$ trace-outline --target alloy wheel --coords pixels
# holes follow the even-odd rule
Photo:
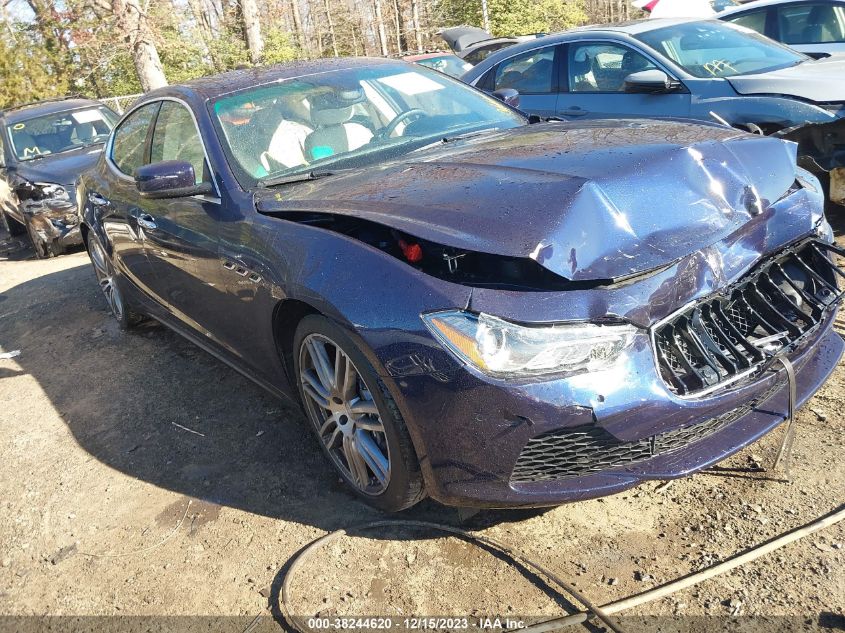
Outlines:
[[[96,276],[99,284],[106,298],[111,311],[116,318],[121,321],[124,315],[124,307],[123,300],[115,279],[113,268],[102,248],[96,240],[91,239],[90,253]]]
[[[391,469],[390,454],[382,418],[371,392],[349,356],[332,340],[322,334],[311,334],[302,341],[299,358],[300,378],[306,410],[333,462],[346,479],[365,495],[378,496],[389,486]]]

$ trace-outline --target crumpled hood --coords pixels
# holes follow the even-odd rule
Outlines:
[[[726,78],[735,90],[742,95],[762,94],[791,96],[819,103],[845,102],[845,56],[838,55],[819,60],[809,61],[783,69],[766,73],[746,75]]]
[[[103,145],[99,144],[76,151],[48,155],[39,159],[19,162],[17,166],[17,173],[22,177],[32,182],[43,182],[54,183],[66,186],[73,186],[76,180],[82,173],[95,165],[103,149]]]
[[[778,200],[796,180],[796,144],[742,133],[728,128],[669,121],[597,121],[593,123],[536,124],[406,156],[404,160],[310,182],[261,190],[256,195],[258,210],[265,213],[318,212],[349,215],[383,224],[417,237],[456,248],[514,257],[529,257],[560,276],[573,280],[615,279],[664,266],[727,237],[747,222],[758,209]]]

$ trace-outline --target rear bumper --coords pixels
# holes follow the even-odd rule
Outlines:
[[[675,400],[655,402],[652,384],[642,386],[643,400],[632,400],[627,410],[608,411],[606,416],[588,407],[562,403],[570,396],[552,388],[533,392],[533,396],[481,383],[473,377],[450,378],[447,382],[420,376],[407,376],[394,384],[403,394],[403,409],[408,411],[423,446],[420,456],[430,496],[447,505],[470,507],[541,507],[610,495],[648,481],[683,477],[721,461],[764,436],[787,418],[788,394],[785,372],[772,370],[753,383],[703,403],[683,403]],[[634,440],[706,420],[733,410],[759,398],[764,393],[768,398],[747,414],[698,441],[629,466],[555,480],[520,483],[511,481],[512,471],[522,449],[531,438],[555,428],[562,429],[594,424],[611,429],[620,440]],[[836,366],[845,349],[845,342],[832,330],[832,317],[811,345],[792,357],[797,376],[798,406],[804,403],[822,386]],[[455,381],[463,384],[462,395],[439,393],[441,389],[453,389]],[[547,425],[543,419],[552,419],[556,422]]]

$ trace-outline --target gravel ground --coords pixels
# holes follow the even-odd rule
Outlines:
[[[183,630],[200,621],[204,630],[275,630],[280,583],[286,562],[313,539],[329,531],[381,518],[345,492],[320,452],[297,407],[276,400],[221,363],[160,326],[150,325],[132,334],[121,333],[108,314],[84,251],[40,262],[28,250],[0,235],[0,351],[21,350],[21,355],[0,365],[0,616],[210,616],[211,620],[157,619],[163,629]],[[841,507],[845,487],[845,415],[845,370],[840,366],[829,382],[799,414],[791,483],[778,482],[760,467],[770,465],[782,435],[780,429],[713,470],[670,484],[649,483],[624,494],[543,511],[485,512],[468,517],[427,500],[403,517],[458,525],[504,542],[558,574],[599,605],[622,598],[704,567]],[[293,611],[304,616],[382,615],[397,621],[414,616],[468,616],[471,628],[483,617],[519,619],[556,616],[573,605],[539,579],[518,571],[493,554],[456,539],[405,529],[384,529],[341,539],[316,555],[294,578]],[[840,630],[845,629],[845,524],[840,524],[718,578],[636,609],[619,622],[627,630]],[[0,619],[0,630],[60,628],[103,630],[117,625],[153,631],[149,619]]]

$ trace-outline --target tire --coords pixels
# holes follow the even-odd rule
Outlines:
[[[385,512],[398,512],[414,505],[425,496],[423,479],[410,436],[397,405],[365,356],[339,327],[324,317],[310,314],[299,323],[294,338],[294,364],[298,390],[304,411],[326,455],[341,477],[358,497],[368,504]],[[315,359],[322,347],[322,359],[327,363],[320,372]],[[336,381],[334,377],[338,362],[342,363],[343,378]]]
[[[22,224],[13,218],[7,213],[4,212],[8,227],[10,236],[18,236],[23,235],[26,231],[26,227]]]
[[[47,259],[59,254],[59,249],[51,242],[47,242],[40,237],[31,223],[28,223],[26,227],[27,232],[34,249],[37,259]]]
[[[98,283],[106,298],[110,311],[118,323],[121,330],[129,330],[143,321],[145,317],[132,309],[126,301],[120,286],[120,277],[96,235],[90,231],[87,245],[88,253],[92,263]]]

